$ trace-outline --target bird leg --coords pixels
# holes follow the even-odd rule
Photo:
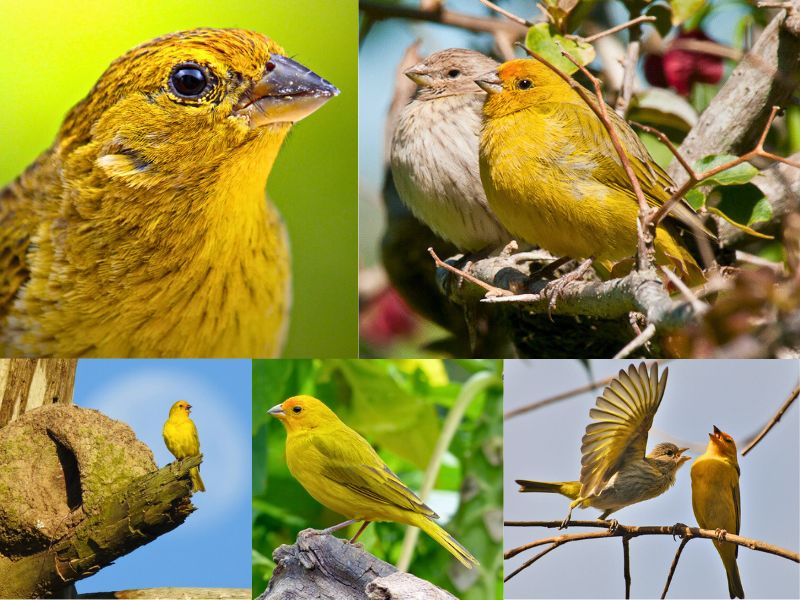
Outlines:
[[[619,523],[617,519],[612,519],[608,521],[609,523],[609,533],[614,534],[618,528],[619,527]]]
[[[571,518],[571,514],[574,506],[574,502],[570,504],[569,510],[567,515],[564,519],[559,527],[559,530],[564,529],[566,529]]]
[[[354,544],[359,537],[366,528],[370,523],[370,521],[364,521],[360,528],[357,532],[349,541],[349,543]]]
[[[319,535],[329,535],[335,532],[345,528],[359,521],[355,519],[351,519],[341,523],[319,531]]]
[[[716,528],[715,530],[715,534],[717,538],[717,540],[721,542],[724,541],[727,534],[726,530],[720,528]]]
[[[556,307],[556,302],[566,285],[574,281],[580,280],[583,276],[591,267],[594,258],[589,258],[584,261],[574,270],[553,281],[548,282],[540,293],[549,298],[548,311],[548,316],[552,316],[552,310]]]

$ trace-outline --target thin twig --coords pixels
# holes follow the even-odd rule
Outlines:
[[[773,417],[761,431],[756,436],[742,451],[742,456],[747,455],[774,426],[778,422],[789,407],[798,397],[800,394],[800,384],[798,384],[784,403]]]
[[[602,520],[592,521],[569,521],[567,525],[573,527],[590,527],[601,528],[605,530],[600,532],[587,532],[572,534],[563,534],[537,540],[503,552],[506,560],[532,548],[557,542],[561,544],[584,539],[598,539],[627,536],[631,538],[648,535],[664,535],[713,540],[728,542],[757,551],[768,553],[800,563],[800,553],[758,540],[728,533],[721,537],[719,531],[690,527],[680,523],[670,526],[635,526],[618,524],[612,529],[611,522]],[[503,526],[512,527],[535,527],[558,528],[562,525],[562,521],[506,521]]]
[[[554,542],[553,544],[537,554],[533,557],[525,562],[517,568],[504,577],[504,582],[507,582],[517,574],[532,564],[551,551],[558,547],[562,543],[558,542]]]
[[[625,587],[625,596],[626,600],[630,598],[631,578],[630,573],[630,558],[629,541],[631,539],[627,536],[622,536],[623,556],[623,564]]]
[[[692,538],[687,537],[683,538],[676,552],[675,556],[671,565],[667,580],[661,596],[662,600],[666,597],[669,587],[678,563],[680,557],[683,550],[686,545]]]
[[[634,26],[644,22],[652,22],[656,21],[656,18],[652,16],[643,15],[611,28],[583,38],[578,37],[577,39],[586,43],[591,43],[601,38]],[[566,36],[569,37],[576,37],[574,36]]]
[[[531,27],[533,23],[508,11],[488,0],[479,0],[483,5],[491,9],[510,20],[527,28]]]
[[[482,288],[488,292],[497,296],[509,296],[513,294],[509,291],[493,286],[441,260],[431,246],[427,250],[434,260],[437,267],[441,267],[470,282]]]
[[[705,313],[708,309],[708,306],[700,300],[688,286],[672,271],[665,266],[661,266],[661,270],[673,285],[681,292],[684,297],[693,307],[696,312],[701,315]]]
[[[649,323],[644,330],[643,330],[632,340],[621,349],[617,354],[612,357],[615,359],[620,359],[625,358],[633,351],[649,342],[656,335],[656,327],[654,323]]]

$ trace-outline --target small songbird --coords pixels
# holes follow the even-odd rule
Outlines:
[[[539,246],[556,255],[574,258],[593,258],[602,275],[612,274],[614,265],[630,259],[636,253],[638,201],[606,128],[587,103],[564,81],[540,62],[529,58],[508,61],[476,82],[487,92],[480,143],[480,174],[491,209],[516,238]],[[675,224],[682,222],[710,235],[690,206],[682,201],[657,228],[654,245],[656,263],[673,267],[677,275],[692,285],[704,281],[703,273],[679,236]],[[654,160],[630,126],[608,106],[608,115],[650,205],[661,206],[670,196],[671,179]]]
[[[418,87],[418,94],[399,114],[391,143],[391,164],[394,181],[399,194],[415,215],[441,237],[465,251],[476,252],[483,249],[505,246],[513,238],[498,221],[489,207],[480,180],[478,164],[478,142],[481,123],[481,109],[486,94],[472,81],[498,65],[495,61],[479,52],[463,49],[448,49],[431,54],[427,59],[404,72]]]
[[[334,412],[318,399],[303,395],[290,398],[267,411],[283,423],[286,431],[286,457],[288,469],[312,497],[331,510],[346,516],[349,520],[323,531],[329,534],[362,520],[362,526],[351,540],[353,544],[371,521],[391,521],[419,527],[446,549],[468,569],[479,563],[464,547],[434,521],[439,516],[427,506],[392,472],[366,440],[340,420]]]
[[[313,112],[339,92],[333,85],[288,57],[279,45],[260,33],[235,29],[199,29],[169,34],[142,44],[111,63],[87,96],[68,113],[52,146],[0,194],[0,355],[87,357],[271,356],[280,353],[287,328],[290,288],[289,252],[283,223],[276,209],[265,198],[265,185],[281,145],[293,124]]]
[[[517,480],[521,492],[539,492],[558,493],[572,499],[567,516],[562,523],[561,528],[567,527],[574,507],[603,509],[600,519],[606,519],[610,514],[627,506],[659,496],[669,489],[675,482],[677,471],[690,457],[681,454],[689,448],[680,448],[671,443],[658,443],[649,454],[645,455],[649,431],[664,394],[668,373],[666,368],[659,380],[657,363],[653,363],[649,372],[644,362],[637,367],[631,365],[627,371],[621,370],[616,378],[607,386],[590,411],[591,423],[587,425],[581,448],[582,455],[580,481],[560,482],[548,482]]]
[[[200,454],[200,444],[196,427],[190,416],[191,405],[184,400],[179,400],[172,405],[168,418],[163,427],[162,433],[165,444],[171,453],[179,460]],[[205,492],[205,487],[199,473],[199,467],[192,467],[189,472],[191,479],[193,492]]]
[[[710,441],[704,454],[696,458],[691,467],[692,493],[692,502],[693,510],[699,526],[704,529],[725,531],[738,535],[740,531],[741,515],[739,483],[740,469],[738,464],[736,444],[731,436],[714,426],[713,433],[709,434]],[[721,541],[713,541],[725,568],[730,598],[745,598],[737,563],[738,545]]]

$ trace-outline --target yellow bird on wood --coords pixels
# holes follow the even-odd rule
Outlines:
[[[162,433],[165,444],[171,453],[179,460],[200,454],[200,447],[199,438],[196,427],[190,416],[191,405],[184,400],[180,400],[172,405],[168,418],[163,427]],[[189,470],[192,483],[192,491],[197,492],[205,492],[205,487],[199,473],[199,467],[194,467]]]

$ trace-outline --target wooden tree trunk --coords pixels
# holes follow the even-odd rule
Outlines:
[[[48,404],[72,404],[72,399],[77,359],[0,359],[0,429],[27,411]]]

